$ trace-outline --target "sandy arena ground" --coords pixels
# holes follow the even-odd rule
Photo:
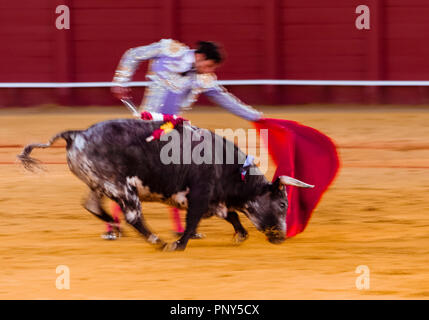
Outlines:
[[[338,108],[298,107],[262,109],[267,116],[295,120],[318,129],[332,137],[339,146],[342,168],[337,178],[318,206],[305,232],[281,245],[271,245],[242,215],[242,220],[251,235],[248,241],[238,246],[232,243],[233,228],[218,218],[204,220],[198,229],[208,237],[203,240],[191,240],[185,252],[160,253],[147,244],[131,227],[125,226],[125,236],[117,241],[102,241],[103,224],[82,208],[80,203],[86,192],[86,186],[69,172],[63,148],[36,150],[32,155],[46,162],[47,172],[35,174],[26,172],[15,161],[15,155],[22,151],[19,146],[32,142],[46,142],[53,134],[66,129],[82,129],[101,120],[130,116],[124,107],[96,108],[79,109],[46,107],[42,108],[0,110],[0,299],[429,299],[429,110],[414,108]],[[209,128],[252,128],[249,123],[219,109],[196,108],[185,115],[196,125]],[[143,211],[151,227],[164,238],[172,242],[171,223],[166,206],[159,204],[143,204]],[[64,264],[70,268],[70,290],[59,290],[55,287],[57,276],[56,267]],[[356,289],[356,268],[361,265],[369,266],[370,274],[370,290]],[[273,166],[266,176],[272,178]]]

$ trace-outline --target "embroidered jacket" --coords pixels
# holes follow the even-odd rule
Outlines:
[[[144,46],[129,49],[122,57],[115,73],[113,81],[119,85],[123,85],[130,81],[141,61],[151,59],[149,71],[146,76],[151,82],[146,91],[141,108],[147,111],[169,114],[178,114],[185,109],[189,109],[201,93],[207,96],[216,103],[233,113],[245,119],[252,121],[260,120],[262,114],[239,100],[230,93],[223,87],[218,85],[214,74],[197,74],[194,68],[195,58],[195,51],[179,42],[169,39],[164,39],[160,41]]]

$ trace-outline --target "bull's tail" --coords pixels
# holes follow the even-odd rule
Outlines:
[[[57,134],[50,139],[47,144],[36,143],[30,144],[24,147],[23,151],[17,157],[21,162],[26,170],[33,171],[38,168],[41,168],[40,164],[42,163],[40,161],[29,156],[34,148],[47,148],[51,146],[55,141],[61,138],[66,140],[68,146],[71,143],[77,133],[81,131],[64,131]]]

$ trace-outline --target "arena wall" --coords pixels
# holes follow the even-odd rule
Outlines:
[[[429,52],[429,2],[425,0],[303,0],[222,0],[212,1],[190,0],[37,0],[6,1],[0,0],[0,37],[1,41],[0,60],[0,82],[74,82],[111,81],[116,66],[123,52],[128,48],[148,44],[163,38],[173,38],[192,46],[198,40],[212,40],[221,43],[227,53],[227,60],[218,72],[218,79],[298,79],[321,80],[428,80],[429,64],[427,57]],[[272,86],[235,86],[228,88],[247,103],[254,104],[357,103],[403,104],[424,104],[429,102],[429,87]],[[0,107],[58,103],[66,105],[107,105],[118,104],[106,88],[44,89],[0,88]],[[55,29],[55,7],[63,4],[69,6],[71,14],[71,27],[68,31]],[[366,4],[370,9],[370,30],[358,30],[355,25],[357,5]],[[142,64],[134,79],[139,81],[144,79],[146,65]],[[135,89],[137,100],[142,96],[143,88]]]

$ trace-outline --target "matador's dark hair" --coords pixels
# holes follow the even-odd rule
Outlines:
[[[213,42],[205,41],[198,41],[197,44],[198,46],[195,52],[200,53],[205,55],[207,60],[213,60],[217,63],[221,63],[224,59],[223,55],[221,51],[222,51],[219,45]]]

